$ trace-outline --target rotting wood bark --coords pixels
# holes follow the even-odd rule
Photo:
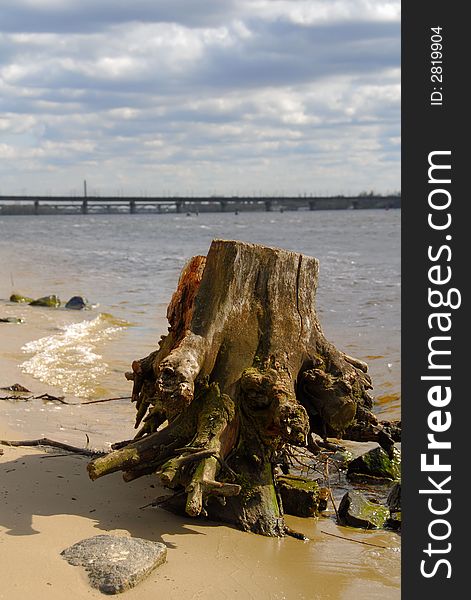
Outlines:
[[[163,484],[175,492],[174,502],[166,502],[167,506],[194,516],[204,514],[213,519],[232,523],[241,529],[271,536],[280,536],[290,533],[283,520],[283,511],[274,473],[276,465],[282,463],[287,446],[313,447],[311,434],[340,437],[349,429],[356,431],[368,426],[368,435],[381,431],[388,445],[394,442],[371,412],[372,400],[368,393],[371,383],[366,364],[341,352],[325,339],[316,313],[315,302],[319,264],[317,259],[284,250],[235,241],[215,240],[206,256],[193,257],[184,268],[167,311],[169,331],[159,342],[159,348],[143,359],[135,361],[126,377],[133,382],[132,401],[136,403],[138,432],[134,441],[118,444],[116,450],[89,463],[88,470],[92,480],[118,470],[124,471],[124,480],[130,481],[142,475],[155,473]]]

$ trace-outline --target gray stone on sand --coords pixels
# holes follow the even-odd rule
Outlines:
[[[83,540],[64,550],[61,554],[71,565],[84,567],[88,574],[91,585],[106,594],[116,594],[134,587],[155,569],[166,561],[167,547],[162,543],[149,541],[141,538],[121,537],[103,534]]]

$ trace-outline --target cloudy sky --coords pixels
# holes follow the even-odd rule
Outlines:
[[[377,0],[0,0],[0,193],[81,193],[83,179],[87,179],[89,194],[150,194],[355,193],[373,189],[381,193],[400,190],[400,2]]]

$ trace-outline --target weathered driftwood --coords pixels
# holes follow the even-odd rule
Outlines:
[[[234,241],[215,240],[206,257],[195,256],[185,266],[167,312],[169,331],[160,341],[158,350],[132,364],[132,372],[126,375],[133,383],[132,399],[136,404],[138,433],[133,441],[119,444],[116,450],[91,462],[88,467],[90,477],[94,479],[122,469],[126,482],[145,474],[156,473],[165,486],[175,491],[175,505],[193,516],[205,513],[214,519],[233,523],[239,528],[270,536],[281,536],[287,532],[274,473],[275,466],[282,462],[286,445],[310,447],[312,434],[341,437],[348,428],[360,429],[363,421],[382,429],[370,411],[372,402],[367,390],[372,387],[365,364],[341,352],[325,339],[316,314],[315,301],[319,265],[317,259],[284,250]]]

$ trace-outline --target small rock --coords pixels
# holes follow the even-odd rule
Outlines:
[[[64,550],[61,554],[69,563],[75,566],[83,566],[87,572],[92,586],[107,594],[116,594],[132,588],[145,578],[152,571],[166,561],[167,549],[165,544],[132,537],[121,537],[104,534],[85,539]]]
[[[61,303],[59,299],[56,295],[49,295],[32,301],[29,303],[32,307],[33,306],[52,307],[55,308],[59,307]]]
[[[347,476],[350,480],[368,483],[382,483],[394,481],[400,479],[401,473],[401,452],[396,448],[392,448],[392,459],[380,446],[369,451],[350,462],[348,467]]]
[[[386,520],[385,524],[385,528],[390,529],[397,531],[401,529],[402,522],[401,521],[401,511],[399,511],[394,513]]]
[[[65,308],[69,309],[80,310],[81,310],[88,307],[89,305],[88,301],[84,298],[80,296],[74,296],[66,303]]]
[[[9,386],[0,388],[1,390],[17,392],[24,393],[31,393],[31,391],[25,387],[20,384],[16,383]]]
[[[401,483],[397,482],[391,488],[388,495],[387,500],[387,504],[391,512],[400,511],[401,509]]]
[[[8,323],[19,324],[24,322],[24,319],[20,318],[12,317],[8,317],[4,318],[0,318],[0,322],[4,323]]]
[[[33,299],[22,295],[20,294],[15,294],[15,293],[10,296],[10,302],[21,303],[29,303],[33,302]]]
[[[366,529],[375,529],[383,527],[389,515],[389,511],[387,507],[368,501],[361,492],[355,491],[349,491],[342,498],[338,511],[339,517],[343,524]]]
[[[320,505],[324,506],[325,511],[326,504],[321,502],[319,484],[315,481],[301,477],[292,475],[279,475],[277,478],[277,484],[282,500],[284,512],[291,515],[302,517],[308,517],[315,516],[322,509]]]
[[[344,470],[347,468],[349,463],[353,460],[353,455],[351,451],[345,450],[338,450],[332,454],[329,454],[329,460],[335,464],[338,469]]]
[[[398,482],[391,487],[387,499],[387,503],[390,512],[390,516],[386,523],[386,526],[392,529],[397,530],[401,528],[401,484]]]

